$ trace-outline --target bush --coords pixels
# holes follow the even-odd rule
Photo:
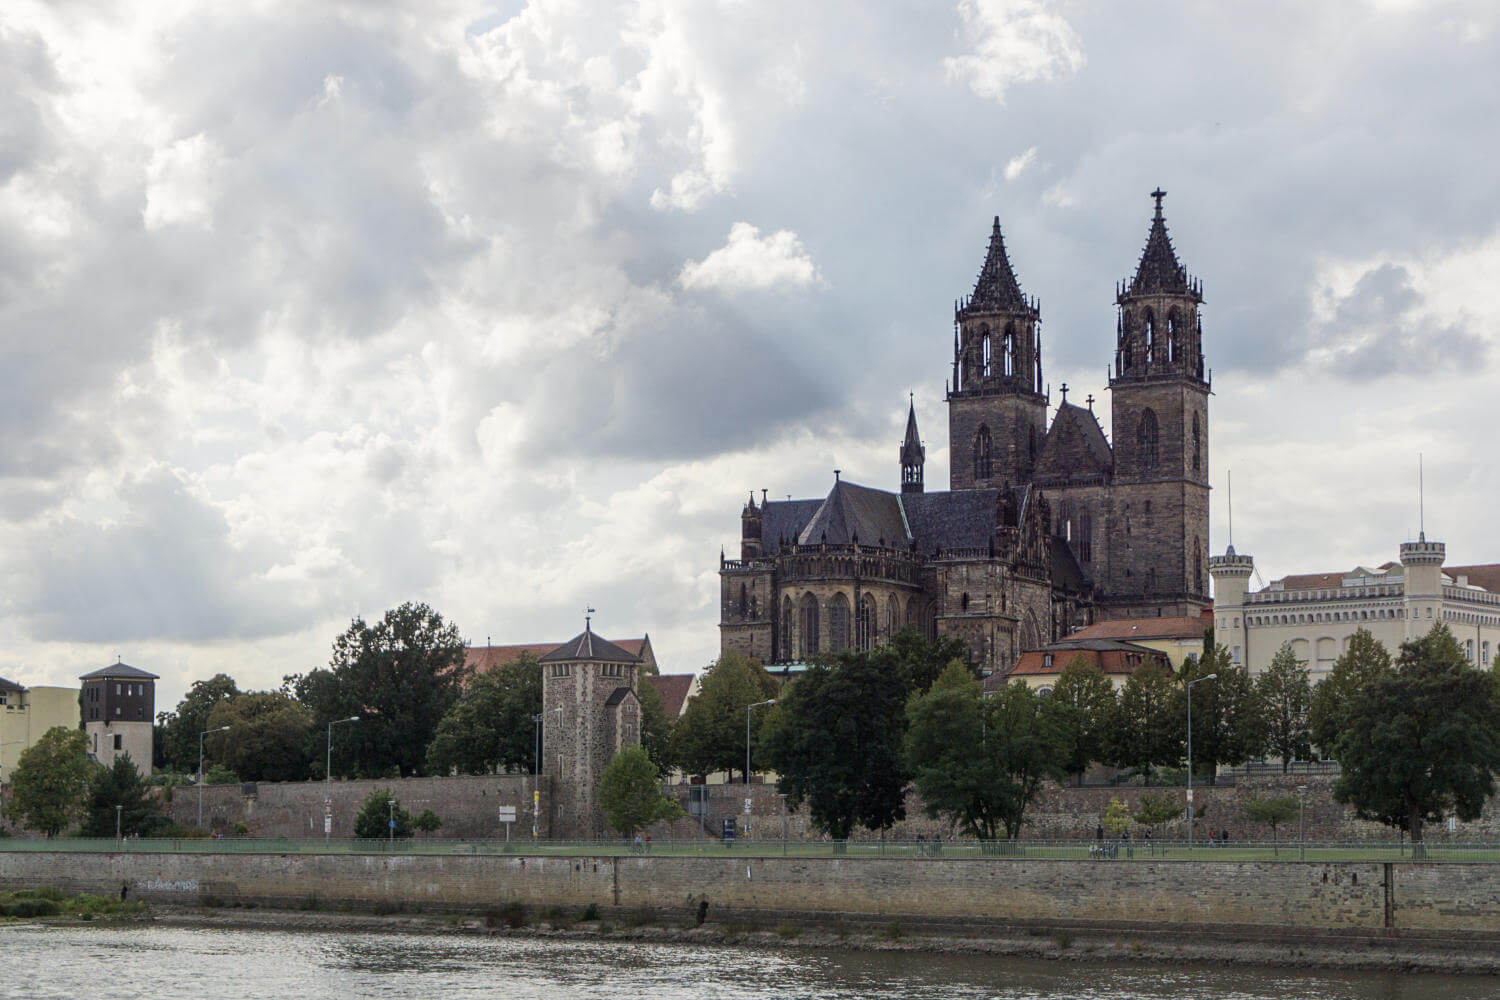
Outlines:
[[[209,785],[222,785],[239,783],[240,779],[237,773],[221,765],[216,764],[208,769],[205,776],[205,783]]]
[[[249,829],[247,824],[243,822],[236,822],[233,827],[233,835],[237,837],[247,837],[249,834]]]
[[[412,821],[411,814],[402,808],[390,789],[380,789],[373,792],[364,799],[354,824],[355,837],[365,839],[385,839],[390,836],[389,821],[394,818],[396,825],[394,833],[395,838],[405,839],[411,837]]]
[[[600,919],[600,916],[597,904],[591,902],[584,910],[580,920],[585,921],[596,921]]]

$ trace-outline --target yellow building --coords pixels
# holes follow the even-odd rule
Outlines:
[[[0,783],[8,782],[12,772],[19,762],[20,756],[51,728],[60,726],[72,729],[79,725],[79,689],[45,686],[28,688],[0,677]]]
[[[1176,617],[1113,619],[1099,622],[1069,634],[1062,642],[1077,642],[1091,640],[1110,640],[1138,645],[1164,654],[1173,672],[1180,670],[1184,661],[1190,656],[1196,658],[1202,656],[1204,632],[1215,624],[1211,607],[1196,615]]]

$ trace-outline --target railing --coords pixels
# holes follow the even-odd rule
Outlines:
[[[100,839],[60,838],[0,838],[0,852],[78,852],[148,854],[291,854],[528,856],[605,857],[653,856],[845,858],[884,858],[898,860],[1019,858],[1087,862],[1124,861],[1249,861],[1368,862],[1406,861],[1500,863],[1500,842],[1472,842],[1433,838],[1418,846],[1397,838],[1378,842],[1298,841],[1295,836],[1275,841],[1195,841],[1191,848],[1182,840],[1145,839],[1138,835],[1130,839],[1101,839],[981,841],[971,839],[822,841],[789,839],[721,840],[716,838],[643,841],[576,841],[461,839],[356,840],[222,838]]]

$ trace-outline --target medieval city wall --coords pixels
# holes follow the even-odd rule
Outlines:
[[[403,906],[474,910],[516,902],[534,906],[610,906],[688,913],[707,901],[711,916],[740,913],[797,914],[812,917],[872,916],[955,922],[1072,922],[1140,927],[1223,927],[1253,932],[1432,930],[1500,933],[1500,866],[1479,864],[1240,862],[1108,862],[1013,859],[835,859],[715,857],[525,857],[510,855],[396,855],[160,854],[0,851],[0,889],[55,887],[65,891],[115,894],[125,889],[132,898],[178,904],[249,902],[277,906]]]

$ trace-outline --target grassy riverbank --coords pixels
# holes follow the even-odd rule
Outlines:
[[[699,925],[694,917],[646,911],[546,908],[530,910],[513,905],[498,905],[481,915],[391,910],[381,913],[308,909],[289,910],[237,907],[152,907],[153,922],[184,927],[227,927],[296,933],[315,932],[472,935],[537,937],[561,942],[601,940],[777,949],[785,948],[1001,956],[1051,960],[1112,963],[1129,962],[1500,975],[1500,942],[1384,935],[1272,939],[1260,934],[1208,928],[1190,933],[1063,926],[943,926],[894,919],[850,916],[847,920],[767,918],[746,914],[720,914]]]
[[[99,918],[112,918],[141,915],[147,910],[144,903],[86,894],[70,895],[56,888],[44,888],[0,892],[0,920],[10,921],[49,918],[89,921]]]

